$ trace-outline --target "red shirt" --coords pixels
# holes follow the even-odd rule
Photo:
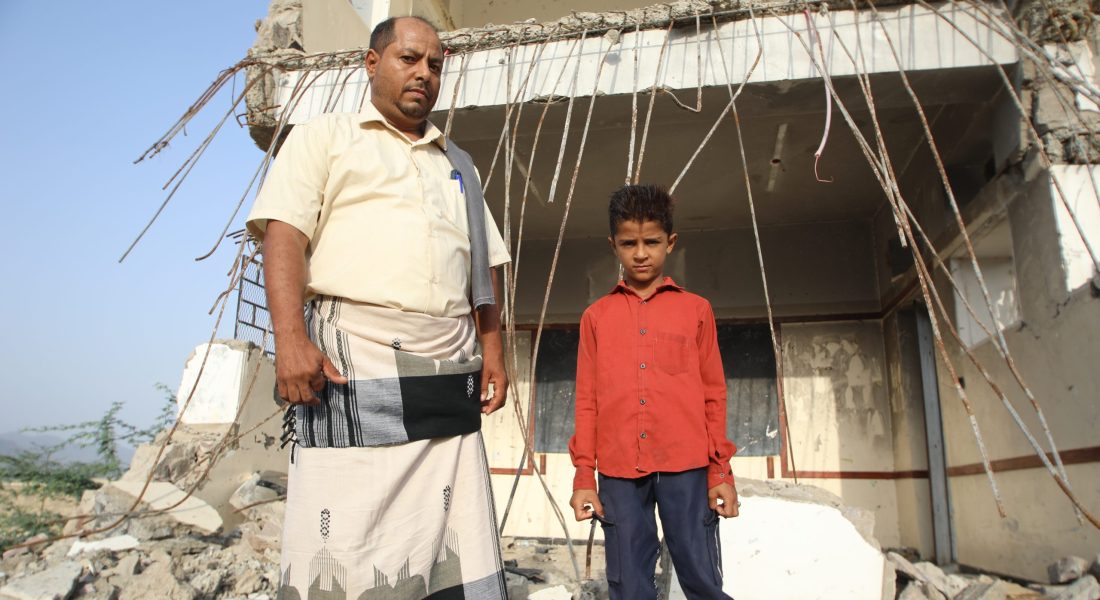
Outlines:
[[[656,472],[678,472],[708,466],[708,488],[733,480],[729,462],[737,447],[726,438],[726,388],[712,308],[704,298],[685,291],[667,276],[655,292],[645,301],[621,281],[614,290],[587,308],[581,320],[575,399],[575,433],[569,444],[571,458],[576,470],[573,489],[596,489],[595,470],[610,477],[637,478]]]

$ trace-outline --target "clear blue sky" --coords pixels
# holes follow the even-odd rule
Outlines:
[[[148,423],[159,410],[164,398],[154,387],[159,381],[177,389],[185,360],[196,345],[208,339],[215,320],[206,312],[224,286],[235,248],[228,243],[206,262],[192,260],[210,249],[262,156],[243,129],[229,123],[152,230],[123,264],[116,261],[165,196],[161,186],[209,131],[215,113],[223,113],[229,106],[228,92],[217,98],[210,111],[152,162],[131,163],[176,120],[221,71],[240,60],[254,40],[254,23],[266,14],[267,0],[196,0],[172,3],[125,0],[106,2],[44,2],[40,0],[5,0],[0,3],[0,55],[5,56],[0,98],[0,202],[3,208],[0,313],[0,405],[4,410],[0,433],[28,426],[60,424],[98,418],[115,399],[127,403],[126,418],[138,423]],[[231,311],[220,333],[232,335]],[[233,228],[241,228],[244,216],[238,216]]]

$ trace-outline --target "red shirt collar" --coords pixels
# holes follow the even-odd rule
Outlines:
[[[664,290],[668,290],[683,291],[683,288],[677,284],[671,277],[665,276],[654,292],[650,297]],[[625,284],[625,281],[620,279],[616,285],[609,293],[625,293],[637,296],[637,292]]]

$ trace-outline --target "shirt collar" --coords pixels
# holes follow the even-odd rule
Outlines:
[[[429,121],[425,121],[425,131],[423,137],[419,140],[415,142],[411,141],[401,132],[388,122],[385,118],[370,101],[364,103],[364,108],[359,112],[360,124],[375,123],[380,123],[385,127],[398,134],[402,139],[415,146],[435,142],[442,150],[447,151],[446,140],[441,131],[434,124]]]
[[[650,297],[662,291],[666,290],[683,291],[683,288],[677,284],[671,277],[665,276],[654,292]],[[616,285],[609,293],[624,293],[637,296],[637,294],[633,289],[626,285],[624,280],[620,279]]]

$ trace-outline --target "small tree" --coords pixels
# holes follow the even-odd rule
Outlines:
[[[125,403],[115,400],[101,418],[76,424],[30,428],[23,431],[47,433],[62,432],[70,434],[61,442],[51,446],[39,446],[32,450],[25,450],[13,456],[0,455],[0,549],[16,544],[37,533],[59,534],[64,522],[61,516],[45,509],[45,499],[66,496],[79,498],[85,490],[99,488],[98,478],[114,479],[122,474],[122,462],[119,455],[120,443],[135,446],[150,442],[175,419],[176,396],[169,387],[159,382],[155,387],[166,395],[164,405],[152,424],[142,428],[122,420],[119,415]],[[63,463],[53,458],[59,450],[73,445],[83,448],[95,448],[96,461]],[[24,498],[31,496],[39,500],[37,509],[29,509],[16,502],[16,496]]]

